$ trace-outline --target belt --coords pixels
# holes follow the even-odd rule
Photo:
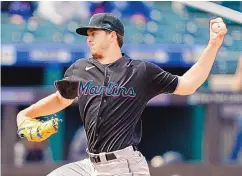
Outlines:
[[[114,153],[109,153],[105,154],[105,156],[107,161],[108,161],[112,160],[117,159],[117,158]],[[98,155],[94,155],[96,156],[90,156],[90,158],[91,162],[96,163],[102,162],[101,161],[100,156]]]
[[[100,156],[98,155],[92,155],[94,156],[89,156],[91,161],[91,162],[96,163],[102,162],[101,161]],[[107,161],[113,160],[118,158],[116,156],[115,154],[111,152],[112,153],[106,153],[105,156]],[[138,150],[137,149],[137,147],[136,146],[132,146],[134,151]]]

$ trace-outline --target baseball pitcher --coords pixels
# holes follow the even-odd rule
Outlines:
[[[142,134],[142,127],[141,115],[148,101],[159,94],[191,95],[202,85],[207,78],[214,62],[217,53],[222,43],[227,30],[226,26],[221,18],[210,20],[210,38],[204,51],[198,61],[182,76],[173,75],[165,71],[159,67],[151,63],[139,60],[134,60],[125,54],[121,52],[125,31],[122,22],[116,17],[108,13],[100,13],[92,16],[88,25],[77,29],[77,34],[87,36],[86,41],[93,57],[85,59],[79,59],[67,69],[62,80],[58,80],[54,82],[57,91],[27,108],[19,112],[17,116],[18,133],[20,137],[25,137],[30,141],[37,142],[42,141],[58,131],[58,119],[55,118],[45,122],[41,122],[36,118],[53,114],[58,112],[71,105],[75,98],[78,97],[80,116],[84,125],[87,138],[87,153],[89,158],[84,160],[68,164],[58,168],[49,174],[49,176],[108,176],[113,175],[118,176],[149,176],[150,174],[146,159],[139,151],[138,147]],[[216,23],[216,31],[212,28]]]

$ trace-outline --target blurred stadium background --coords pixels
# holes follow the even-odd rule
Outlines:
[[[125,44],[122,51],[135,59],[141,59],[155,63],[164,69],[174,74],[182,75],[196,62],[207,43],[209,38],[209,19],[216,17],[218,15],[206,11],[206,6],[199,10],[180,2],[151,2],[124,2],[100,1],[92,2],[64,1],[60,2],[32,1],[6,1],[1,3],[1,70],[2,74],[1,87],[1,166],[3,176],[26,175],[45,175],[55,168],[68,162],[79,160],[85,158],[85,137],[77,106],[74,104],[56,115],[63,120],[59,132],[44,143],[31,143],[18,138],[16,134],[16,113],[54,91],[53,80],[61,79],[66,69],[77,59],[90,56],[84,38],[75,34],[75,29],[82,24],[87,24],[91,15],[100,12],[110,12],[121,18],[125,25]],[[242,57],[242,24],[230,18],[224,18],[228,31],[223,44],[219,51],[210,77],[197,93],[188,97],[180,97],[169,95],[162,95],[155,98],[149,103],[143,114],[143,138],[139,148],[149,162],[152,175],[179,176],[202,176],[240,175],[242,171],[242,159],[239,155],[242,139],[238,137],[242,128],[239,119],[242,107],[242,95],[231,92],[231,81],[236,69],[239,58]],[[219,11],[219,5],[242,13],[242,1],[216,1],[215,12]]]

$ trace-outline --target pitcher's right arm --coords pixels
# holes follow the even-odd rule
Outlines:
[[[74,70],[79,68],[77,67],[80,61],[77,61],[71,65],[66,71],[62,80],[58,80],[54,82],[54,86],[56,87],[57,91],[54,93],[42,99],[25,109],[19,112],[17,116],[17,125],[19,126],[25,119],[30,118],[36,118],[38,117],[50,115],[58,112],[62,110],[72,104],[76,97],[78,97],[79,87],[79,78],[74,74],[78,72]]]
[[[59,92],[57,90],[57,92],[50,95],[44,98],[33,104],[27,108],[19,112],[17,116],[17,125],[19,125],[27,118],[36,118],[38,117],[50,115],[58,112],[64,109],[70,105],[71,105],[74,100],[75,99],[67,99],[61,96]]]

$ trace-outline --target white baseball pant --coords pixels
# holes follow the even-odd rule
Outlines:
[[[106,160],[105,153],[95,154],[90,153],[87,151],[90,157],[92,156],[99,155],[101,161],[97,163],[93,162],[91,162],[90,158],[86,159],[76,162],[65,165],[58,168],[49,174],[47,175],[50,176],[150,176],[149,168],[146,160],[144,156],[138,151],[134,151],[132,146],[131,146],[124,149],[115,151],[111,153],[114,153],[117,159],[112,160],[108,161]]]

